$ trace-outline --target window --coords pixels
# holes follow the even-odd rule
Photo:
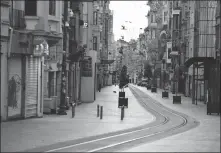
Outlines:
[[[216,37],[215,44],[215,48],[218,49],[220,48],[220,24],[217,24],[216,27]]]
[[[164,12],[164,22],[166,22],[167,18],[167,12]]]
[[[153,30],[152,33],[152,39],[155,39],[155,30]]]
[[[102,32],[100,32],[100,43],[102,40]]]
[[[93,24],[96,25],[97,25],[98,20],[97,15],[98,17],[97,13],[98,14],[95,10],[95,12],[93,12]]]
[[[37,16],[37,0],[25,0],[25,15],[28,16]]]
[[[173,28],[174,30],[178,30],[179,28],[179,15],[175,14],[174,16],[173,14]]]
[[[49,3],[49,15],[55,16],[56,14],[56,1],[54,0],[50,0]]]
[[[92,75],[92,59],[91,58],[89,59],[84,61],[82,65],[83,69],[82,72],[82,76],[87,77],[91,77]]]
[[[151,23],[153,23],[153,13],[151,16]]]
[[[95,36],[93,36],[93,50],[96,50],[97,52],[97,37]]]
[[[56,81],[54,77],[54,72],[49,72],[48,77],[48,98],[53,97],[51,96],[56,96],[56,91],[55,93],[56,89],[56,84],[55,83]]]

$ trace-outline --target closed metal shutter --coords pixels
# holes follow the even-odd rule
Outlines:
[[[26,80],[26,92],[25,96],[26,104],[26,111],[25,116],[28,117],[33,117],[37,116],[38,102],[38,70],[40,62],[40,58],[28,57],[27,62]]]

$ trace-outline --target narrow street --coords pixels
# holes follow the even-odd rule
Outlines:
[[[31,119],[21,121],[2,123],[1,150],[4,151],[44,152],[93,152],[138,151],[148,151],[164,149],[174,150],[178,151],[183,149],[183,145],[175,145],[181,140],[187,143],[190,139],[192,134],[187,134],[193,130],[194,135],[197,135],[197,139],[202,140],[207,133],[207,144],[210,148],[206,148],[206,144],[199,144],[188,149],[188,151],[218,151],[219,149],[220,132],[218,127],[220,124],[220,116],[209,116],[200,114],[205,111],[203,107],[199,105],[197,108],[193,104],[191,108],[187,106],[190,101],[183,101],[183,104],[174,105],[170,99],[163,99],[156,95],[160,95],[160,92],[156,93],[152,93],[143,87],[139,87],[131,84],[128,88],[125,89],[126,95],[129,99],[128,109],[125,108],[125,117],[123,121],[120,120],[120,110],[117,106],[117,99],[119,90],[117,86],[106,87],[101,92],[97,94],[98,99],[95,103],[83,104],[76,107],[76,117],[72,119],[70,114],[59,118],[55,116],[46,116],[41,119]],[[102,121],[96,117],[96,104],[104,105],[104,113]],[[175,137],[169,147],[166,146],[172,141],[166,141],[167,143],[163,140],[172,138]],[[16,129],[17,133],[13,135],[9,134]],[[204,117],[204,121],[200,119]],[[36,139],[31,139],[32,136]],[[160,145],[155,143],[160,142]],[[214,130],[210,132],[211,128]],[[172,109],[170,105],[174,107]],[[192,111],[192,114],[188,113]],[[182,136],[179,136],[181,132]]]
[[[138,88],[130,87],[133,93],[140,103],[145,109],[156,117],[156,121],[153,122],[139,129],[134,129],[129,132],[126,131],[115,134],[100,136],[92,139],[90,138],[80,142],[73,142],[73,144],[65,146],[60,147],[54,146],[56,148],[51,148],[50,150],[46,150],[46,152],[111,152],[118,151],[123,149],[132,147],[138,145],[156,140],[188,130],[200,124],[195,120],[185,115],[174,111],[160,105],[151,98],[143,93]]]
[[[65,0],[56,1],[52,0],[26,0],[22,1],[10,0],[0,1],[1,15],[0,62],[0,96],[1,146],[1,152],[163,152],[220,152],[220,86],[221,46],[220,1],[188,0],[179,0],[175,1],[163,0],[130,1],[98,0],[85,1]]]

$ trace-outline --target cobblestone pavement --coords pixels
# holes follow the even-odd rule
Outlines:
[[[1,152],[10,152],[27,150],[32,148],[45,146],[57,143],[81,138],[91,136],[107,133],[135,127],[149,123],[155,120],[155,117],[146,111],[137,101],[131,92],[128,88],[124,89],[129,100],[129,105],[128,109],[125,109],[125,117],[123,121],[120,120],[120,109],[116,106],[118,106],[118,86],[107,86],[109,87],[102,88],[102,90],[96,94],[96,101],[92,103],[84,103],[76,107],[76,114],[75,118],[71,118],[71,110],[68,111],[68,115],[64,116],[52,115],[46,115],[45,114],[43,118],[39,118],[22,120],[6,122],[1,123]],[[104,111],[102,120],[96,117],[96,112],[97,104],[102,105]],[[116,93],[112,92],[116,90]]]
[[[129,149],[122,151],[125,152],[162,152],[160,151],[169,152],[220,152],[220,116],[216,115],[217,114],[211,115],[207,115],[206,110],[206,105],[199,101],[197,105],[192,104],[191,98],[182,96],[182,104],[172,104],[172,94],[169,95],[169,99],[161,98],[162,89],[157,89],[157,93],[153,93],[145,88],[134,85],[136,87],[142,90],[148,95],[163,105],[176,111],[181,112],[189,116],[194,117],[201,124],[195,128],[183,133],[182,133],[166,138],[150,143],[145,144]]]

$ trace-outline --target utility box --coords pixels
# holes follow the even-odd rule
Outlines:
[[[43,112],[44,113],[51,113],[55,114],[57,111],[57,96],[52,96],[52,98],[44,98],[44,103],[43,107],[44,105]]]

